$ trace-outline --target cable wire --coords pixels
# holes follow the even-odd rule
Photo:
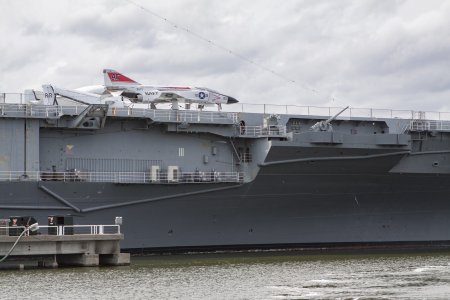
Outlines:
[[[178,30],[182,30],[194,37],[207,43],[237,58],[245,62],[253,65],[258,68],[275,76],[289,83],[295,84],[301,87],[302,89],[307,90],[317,95],[322,94],[319,90],[310,87],[293,79],[273,70],[246,57],[232,50],[217,43],[212,40],[201,35],[191,30],[187,27],[179,25],[173,21],[147,8],[132,0],[124,0],[129,3],[139,8],[145,12],[167,23],[173,27]],[[336,98],[332,97],[331,99],[332,101],[337,100]]]
[[[26,228],[25,228],[19,236],[11,248],[8,252],[4,257],[0,259],[0,263],[7,259],[11,253],[14,249],[19,241],[24,235],[26,233],[30,231],[30,227]]]

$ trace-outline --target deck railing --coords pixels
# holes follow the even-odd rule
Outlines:
[[[162,110],[141,108],[127,107],[122,108],[110,107],[107,115],[112,116],[149,118],[155,121],[167,122],[207,123],[218,123],[233,124],[237,122],[237,113],[227,112],[223,112],[191,110]],[[58,118],[63,115],[78,115],[88,107],[82,105],[68,106],[44,105],[10,104],[0,103],[0,116],[9,117],[47,118]]]
[[[240,136],[251,137],[282,137],[286,136],[286,126],[282,125],[271,125],[266,127],[262,126],[240,126],[239,129],[239,134]]]
[[[218,172],[214,171],[206,172],[201,171],[187,172],[181,172],[177,171],[168,173],[169,172],[90,172],[78,171],[56,172],[46,171],[48,172],[34,171],[0,171],[0,181],[50,181],[73,182],[94,182],[117,183],[154,184],[200,183],[234,183],[243,182],[244,174],[240,172]]]
[[[149,117],[155,121],[173,121],[177,122],[198,123],[202,123],[206,122],[217,123],[221,121],[231,121],[231,123],[237,123],[237,114],[230,112],[224,112],[185,110],[157,110],[153,109],[149,110],[139,108],[140,111],[144,112],[145,116]]]
[[[287,105],[265,104],[239,103],[234,104],[223,106],[225,111],[244,112],[242,113],[253,112],[267,114],[289,114],[296,115],[319,116],[332,116],[341,111],[344,107],[331,107],[309,106]],[[339,117],[354,118],[358,117],[371,119],[384,118],[415,119],[450,120],[450,112],[425,111],[405,110],[370,108],[359,108],[351,107],[344,111]]]
[[[211,118],[226,119],[230,119],[238,118],[236,114],[230,115],[226,114],[239,112],[248,113],[279,114],[305,115],[307,116],[331,116],[342,110],[342,107],[299,106],[295,105],[257,104],[240,102],[235,104],[223,105],[223,110],[219,112],[215,111],[197,110],[181,110],[159,109],[155,110],[151,109],[151,105],[139,104],[140,108],[134,107],[118,108],[114,111],[110,108],[109,115],[121,115],[145,116],[159,118],[163,121],[169,118],[172,120],[179,121],[175,118],[180,118],[180,122],[184,117],[186,122],[195,122],[195,120],[206,120],[211,120]],[[352,118],[359,117],[373,119],[382,118],[417,119],[440,120],[450,120],[450,112],[403,110],[368,108],[356,108],[352,107],[343,112],[340,117]],[[3,105],[25,105],[23,94],[17,93],[0,93],[0,116]],[[86,107],[82,105],[74,106],[60,106],[63,114],[78,114]]]
[[[409,125],[406,129],[406,130],[415,131],[450,131],[450,121],[443,121],[421,120],[411,120],[410,124]]]
[[[0,116],[19,117],[23,117],[46,118],[59,118],[63,113],[63,106],[43,105],[37,105],[15,104],[4,104],[0,103]]]

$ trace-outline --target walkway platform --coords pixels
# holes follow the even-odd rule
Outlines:
[[[33,261],[39,267],[46,267],[55,268],[59,266],[82,266],[86,267],[99,266],[117,266],[130,264],[130,253],[120,253],[120,241],[124,239],[124,235],[120,233],[119,227],[116,233],[103,233],[103,229],[106,225],[88,225],[94,228],[91,233],[81,234],[61,234],[68,231],[68,228],[62,228],[59,226],[58,234],[41,234],[25,236],[21,237],[19,241],[5,263],[0,263],[0,269],[5,264],[19,268],[23,268],[23,263]],[[18,238],[18,236],[0,235],[0,258],[7,254]],[[76,230],[76,226],[63,226],[66,227],[71,227],[71,231]],[[102,230],[94,230],[100,226]]]

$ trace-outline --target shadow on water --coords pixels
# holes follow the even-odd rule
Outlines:
[[[168,267],[208,266],[232,265],[241,264],[274,264],[298,262],[336,262],[348,260],[377,260],[391,258],[395,259],[421,257],[448,256],[450,262],[450,250],[429,250],[337,250],[315,251],[302,251],[292,250],[288,251],[284,250],[260,251],[230,252],[195,253],[181,254],[160,254],[132,256],[131,260],[132,266],[137,267],[161,268]]]

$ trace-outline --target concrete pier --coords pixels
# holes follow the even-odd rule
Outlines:
[[[25,257],[27,261],[35,257],[39,266],[54,268],[58,266],[89,266],[110,265],[114,266],[130,264],[130,257],[129,253],[120,253],[120,241],[124,238],[123,234],[117,233],[115,234],[85,234],[63,235],[37,235],[23,236],[18,243],[10,255],[11,258],[18,257]],[[17,236],[0,236],[0,258],[4,256],[11,248],[18,238]],[[21,264],[19,259],[16,264]],[[42,257],[47,257],[47,259],[42,259]]]

